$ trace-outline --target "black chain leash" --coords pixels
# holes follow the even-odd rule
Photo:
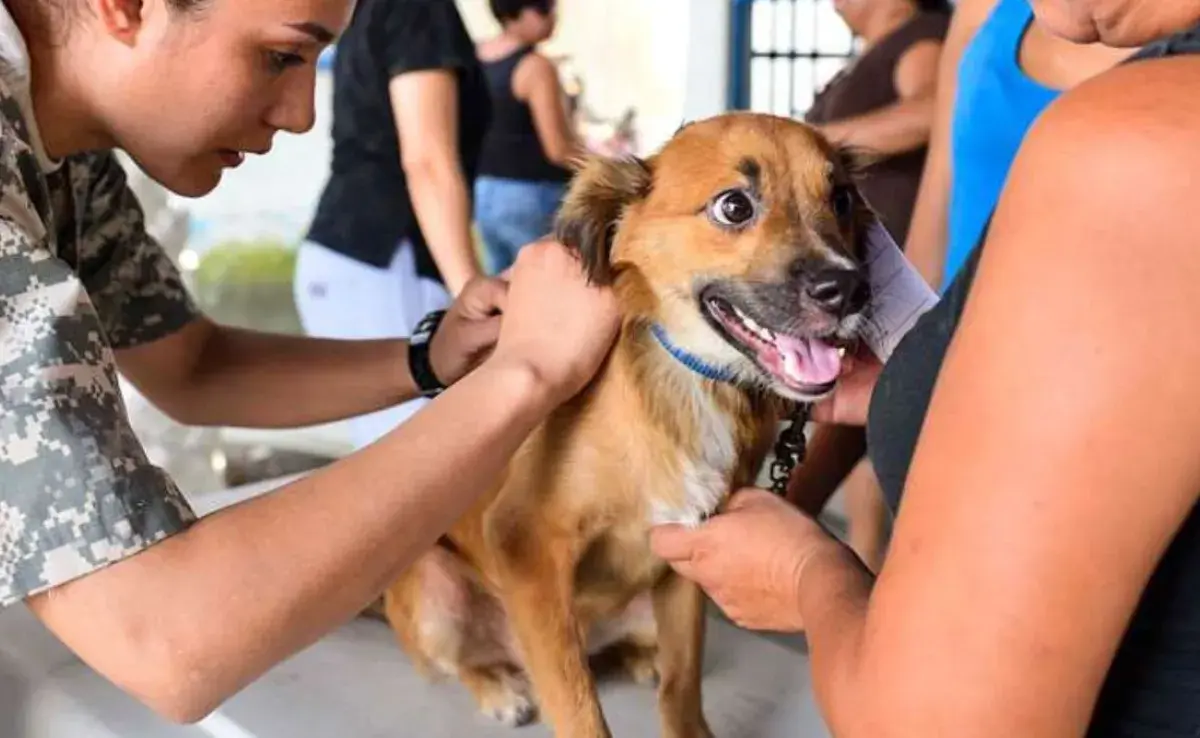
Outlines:
[[[775,495],[786,496],[790,478],[797,465],[803,462],[806,452],[806,440],[804,431],[808,421],[811,409],[809,405],[804,403],[796,403],[794,411],[788,420],[788,424],[781,432],[776,442],[773,461],[770,468],[771,490]]]

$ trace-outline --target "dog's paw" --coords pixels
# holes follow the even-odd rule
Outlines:
[[[658,669],[653,655],[647,657],[629,658],[624,664],[624,669],[629,678],[639,685],[652,686],[657,686],[660,680]]]
[[[510,728],[516,728],[528,725],[536,721],[538,709],[529,695],[514,691],[506,695],[497,695],[497,699],[491,704],[483,706],[483,713],[490,718]]]
[[[657,686],[660,680],[657,662],[657,649],[652,647],[638,646],[631,644],[623,644],[620,654],[620,668],[631,680],[640,685]]]
[[[537,706],[532,694],[531,685],[522,673],[514,669],[504,668],[491,673],[476,693],[482,714],[502,724],[513,728],[525,726],[536,721],[538,714]]]

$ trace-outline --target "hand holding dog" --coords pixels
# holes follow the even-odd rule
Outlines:
[[[781,632],[800,632],[805,627],[799,604],[802,580],[806,569],[828,556],[845,557],[848,551],[815,521],[784,500],[765,491],[750,489],[736,493],[730,500],[725,511],[695,530],[672,524],[652,529],[651,546],[653,551],[668,562],[676,572],[700,585],[736,624],[750,629]]]
[[[467,283],[447,312],[430,343],[430,361],[435,375],[446,385],[456,382],[478,365],[494,348],[500,331],[501,315],[504,309],[509,285],[501,279],[476,278]]]
[[[521,250],[509,276],[509,284],[495,357],[502,361],[514,361],[529,368],[550,393],[550,399],[557,404],[577,394],[593,377],[612,346],[619,324],[617,303],[610,289],[597,287],[589,283],[579,259],[563,245],[551,240],[527,245]]]
[[[839,425],[865,426],[873,392],[883,368],[881,362],[864,346],[860,346],[855,354],[844,359],[842,373],[832,394],[813,406],[812,417],[814,421]]]

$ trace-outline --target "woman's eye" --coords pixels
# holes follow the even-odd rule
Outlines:
[[[718,224],[734,227],[743,225],[753,219],[756,213],[754,201],[744,192],[739,190],[733,190],[721,194],[715,199],[710,207],[710,215]]]
[[[273,51],[267,52],[267,61],[268,69],[274,74],[280,74],[291,68],[303,65],[306,60],[300,55],[293,53]]]

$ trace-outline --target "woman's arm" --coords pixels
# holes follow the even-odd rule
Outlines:
[[[1200,256],[1179,239],[1188,230],[1187,209],[1199,194],[1192,174],[1200,164],[1195,134],[1200,108],[1187,93],[1200,67],[1191,60],[1145,63],[1121,69],[1068,95],[1036,125],[1017,160],[1000,204],[969,305],[944,367],[919,444],[888,562],[858,627],[824,613],[823,595],[843,585],[832,575],[803,584],[805,618],[823,700],[835,727],[857,736],[867,727],[859,715],[888,716],[900,734],[1061,736],[1082,734],[1118,643],[1153,569],[1200,492],[1200,461],[1193,442],[1200,432],[1200,388],[1193,379],[1200,343],[1189,339]]]
[[[686,552],[675,530],[666,540],[683,567],[736,593],[747,578],[766,592],[791,589],[793,607],[776,609],[806,629],[818,699],[834,733],[840,736],[941,735],[1053,737],[1086,733],[1102,683],[1148,580],[1200,493],[1200,387],[1195,380],[1200,342],[1191,338],[1200,276],[1200,253],[1187,243],[1190,207],[1200,195],[1194,172],[1200,168],[1200,102],[1191,94],[1200,66],[1194,58],[1123,66],[1063,96],[1037,122],[1019,154],[998,208],[969,303],[940,375],[910,474],[889,553],[877,584],[812,522],[785,525],[788,546],[735,519],[712,521],[714,531]],[[772,503],[793,517],[799,514],[779,501],[751,496],[739,504],[772,521],[785,516],[760,512]],[[723,577],[717,578],[698,551],[722,551]],[[772,580],[736,568],[757,560],[755,571],[781,573]]]
[[[512,81],[515,98],[528,102],[539,141],[548,160],[566,168],[580,152],[579,142],[568,119],[563,94],[557,72],[552,62],[539,54],[534,53],[526,56],[517,67]]]
[[[937,289],[942,282],[947,244],[947,226],[952,169],[951,130],[958,85],[958,68],[964,50],[995,6],[997,0],[962,0],[956,6],[938,66],[934,112],[928,152],[905,246],[905,254],[930,285]]]
[[[822,125],[821,130],[836,143],[887,156],[899,154],[919,148],[928,143],[931,124],[934,113],[934,94],[936,87],[938,62],[943,44],[935,41],[922,41],[909,48],[898,61],[894,74],[894,84],[898,98],[895,103],[865,114]]]
[[[492,359],[378,443],[282,490],[206,517],[187,530],[126,559],[27,600],[35,613],[88,664],[169,718],[184,721],[198,719],[275,664],[356,614],[424,551],[492,484],[515,449],[552,407],[581,388],[601,361],[616,330],[617,315],[610,293],[588,287],[575,259],[560,247],[544,244],[525,249],[517,263],[501,340]]]
[[[794,471],[789,482],[787,499],[810,515],[819,515],[838,488],[862,458],[866,449],[865,430],[861,427],[846,426],[823,423],[817,425],[807,449],[806,459]]]
[[[175,333],[153,342],[115,352],[120,371],[158,407],[178,421],[191,425],[220,425],[244,427],[297,427],[342,419],[391,406],[415,397],[418,391],[408,365],[408,340],[344,341],[268,334],[221,326],[201,317]],[[470,285],[448,311],[429,348],[434,373],[446,385],[463,376],[494,343],[499,327],[498,312],[504,304],[505,284],[495,280],[478,280]]]
[[[415,214],[430,251],[451,294],[456,296],[470,280],[482,273],[475,251],[471,230],[470,195],[461,165],[458,141],[458,83],[454,71],[442,69],[427,69],[402,73],[392,78],[389,91],[400,141],[401,160]]]

